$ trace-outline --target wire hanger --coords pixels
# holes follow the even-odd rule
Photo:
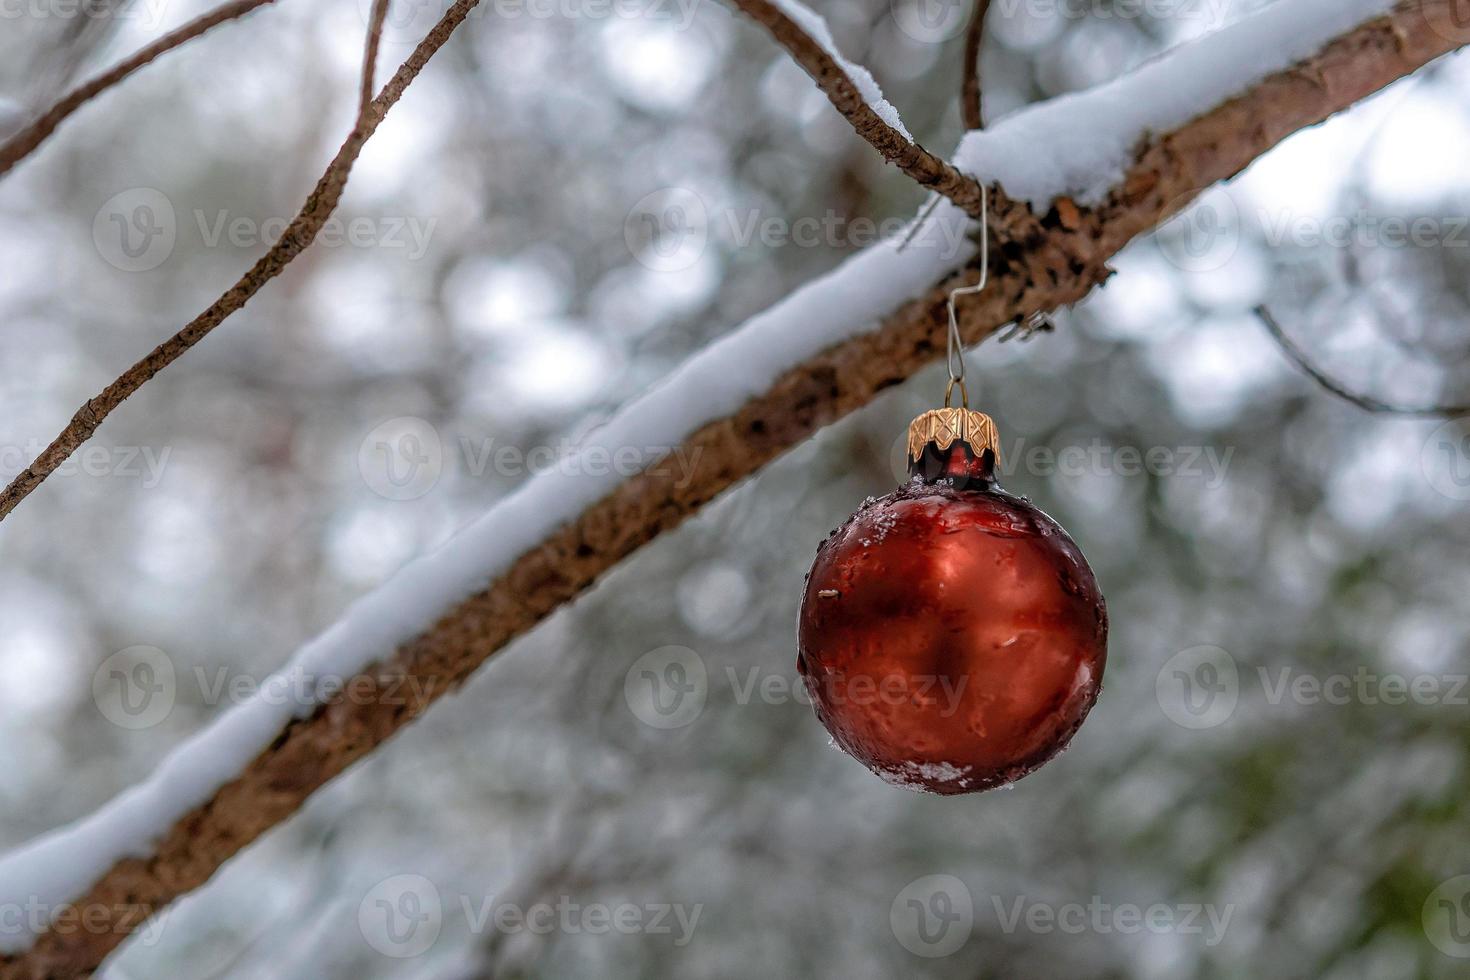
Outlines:
[[[948,318],[946,361],[948,376],[944,405],[949,408],[954,389],[959,387],[962,407],[968,408],[968,395],[965,383],[965,358],[962,338],[960,334],[956,309],[956,297],[963,295],[976,295],[987,287],[989,275],[989,259],[988,188],[981,182],[980,278],[977,284],[955,288],[949,292],[946,303]],[[897,249],[900,253],[909,246],[943,199],[938,193],[934,193]]]

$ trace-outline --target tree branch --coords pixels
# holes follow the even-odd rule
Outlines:
[[[382,30],[386,17],[390,0],[374,0],[370,15],[364,50],[359,107],[359,121],[366,114],[374,94],[374,76]]]
[[[972,16],[967,32],[963,58],[963,76],[961,96],[961,106],[963,125],[968,130],[978,130],[984,127],[981,84],[979,70],[979,63],[985,28],[985,22],[991,0],[976,0]]]
[[[1470,414],[1470,405],[1445,405],[1420,407],[1404,406],[1386,402],[1369,395],[1353,391],[1315,366],[1305,352],[1292,341],[1266,306],[1257,306],[1253,311],[1291,361],[1328,392],[1370,413],[1425,418],[1445,418]]]
[[[377,95],[362,108],[354,127],[301,208],[275,244],[239,280],[214,303],[86,403],[41,454],[0,493],[0,522],[93,434],[110,413],[160,371],[171,364],[233,314],[310,245],[342,199],[351,169],[364,145],[428,61],[480,0],[457,0]]]
[[[163,54],[204,34],[217,25],[236,19],[257,8],[276,0],[232,0],[159,38],[127,59],[70,92],[33,122],[0,144],[0,177],[5,174],[49,137],[64,120],[88,101],[125,79]]]
[[[773,37],[814,80],[837,110],[847,119],[859,136],[871,144],[882,156],[924,187],[942,194],[976,219],[981,215],[981,188],[976,179],[962,173],[884,120],[862,95],[848,73],[833,55],[813,38],[787,11],[792,8],[791,0],[779,4],[768,0],[731,0],[735,5],[767,29]]]
[[[315,790],[365,756],[464,680],[492,654],[585,590],[614,565],[791,447],[931,362],[942,353],[947,290],[973,279],[973,273],[951,276],[888,315],[877,330],[857,335],[788,370],[735,413],[699,428],[678,448],[683,458],[701,461],[692,474],[657,466],[631,478],[525,553],[485,589],[448,609],[434,625],[350,682],[357,697],[320,706],[311,716],[292,721],[240,774],[163,834],[147,857],[120,860],[73,904],[108,928],[46,931],[27,952],[0,961],[0,980],[76,975],[93,969],[137,922],[120,923],[121,910],[158,909],[203,883],[232,855],[295,812]],[[964,305],[960,328],[970,345],[1019,316],[1077,301],[1109,274],[1105,262],[1132,239],[1156,226],[1204,188],[1236,174],[1290,133],[1322,120],[1459,45],[1431,27],[1421,7],[1443,12],[1455,0],[1427,0],[1361,25],[1329,43],[1308,62],[1265,78],[1236,98],[1143,145],[1119,184],[1096,209],[1054,211],[1043,220],[1046,242],[1001,242],[993,254],[990,289]]]

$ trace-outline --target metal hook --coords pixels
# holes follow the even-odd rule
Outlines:
[[[980,278],[978,284],[952,289],[947,298],[948,327],[946,364],[950,382],[946,394],[947,407],[953,388],[959,384],[967,408],[968,400],[964,385],[965,369],[963,342],[959,330],[955,301],[957,296],[978,294],[987,287],[989,272],[989,260],[988,187],[982,182],[980,186],[981,193],[980,240]],[[941,202],[941,195],[934,192],[895,251],[902,252],[910,245]]]
[[[979,282],[973,286],[959,287],[950,292],[947,299],[947,309],[949,326],[947,338],[947,356],[946,361],[951,389],[955,383],[963,384],[965,369],[963,342],[959,330],[955,301],[957,296],[978,294],[984,290],[988,282],[989,266],[988,199],[988,189],[981,183],[982,213],[981,217],[980,276]]]
[[[1019,336],[1023,343],[1029,343],[1039,333],[1054,332],[1055,326],[1050,314],[1045,311],[1039,310],[1011,322],[997,338],[997,343],[1006,343]]]

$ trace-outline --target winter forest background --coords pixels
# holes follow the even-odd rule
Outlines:
[[[1264,302],[1317,365],[1352,389],[1393,403],[1470,402],[1470,62],[1453,56],[1275,152],[1117,260],[1117,277],[1030,342],[987,343],[970,355],[972,401],[1000,424],[1007,483],[1067,525],[1099,574],[1112,618],[1104,695],[1069,752],[1010,791],[941,799],[891,789],[833,747],[796,688],[794,621],[803,576],[818,541],[862,500],[899,482],[906,422],[943,393],[938,365],[813,439],[629,561],[191,896],[111,961],[113,977],[1323,977],[1463,976],[1467,938],[1425,928],[1435,903],[1470,893],[1467,823],[1470,442],[1460,424],[1374,416],[1328,394],[1291,364],[1251,311]],[[328,235],[204,344],[130,400],[96,441],[0,530],[0,847],[9,848],[91,810],[124,789],[412,556],[433,547],[703,345],[913,215],[922,192],[879,160],[765,33],[713,2],[662,0],[612,7],[561,0],[480,7],[370,141]],[[91,107],[0,185],[0,469],[8,480],[87,396],[214,297],[278,235],[351,122],[367,2],[279,3],[165,58]],[[988,117],[1105,80],[1262,5],[1218,0],[995,2],[982,63]],[[872,69],[921,142],[947,148],[957,139],[965,4],[863,0],[820,4],[845,52]],[[79,19],[41,1],[0,7],[0,120],[7,128],[73,83],[206,7],[182,0],[138,0]],[[638,669],[684,647],[706,671],[699,711],[657,728],[637,694]],[[406,1],[390,17],[380,64],[397,65],[438,11]],[[913,898],[972,920],[957,950],[903,923]],[[173,671],[163,698],[137,713],[108,684],[137,666]],[[495,928],[487,908],[559,907],[556,929]],[[411,942],[373,917],[379,900],[430,917]],[[639,917],[636,929],[598,928],[597,906]]]

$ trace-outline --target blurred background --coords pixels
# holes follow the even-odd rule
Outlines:
[[[1111,658],[1103,696],[1069,752],[1007,792],[939,799],[890,788],[832,746],[795,683],[795,608],[816,544],[863,500],[900,482],[905,424],[943,391],[929,370],[794,451],[628,562],[305,808],[112,958],[110,977],[1330,977],[1464,977],[1470,965],[1469,729],[1470,423],[1371,415],[1328,394],[1292,366],[1250,311],[1265,302],[1321,369],[1368,396],[1415,405],[1470,402],[1470,62],[1451,58],[1285,146],[1118,259],[1116,277],[1042,336],[972,351],[973,399],[1000,422],[1007,483],[1068,526],[1096,569],[1112,612]],[[0,846],[8,848],[88,812],[132,783],[410,558],[439,544],[691,353],[912,215],[923,195],[864,144],[765,34],[714,2],[486,2],[415,83],[362,155],[335,225],[243,311],[126,404],[78,458],[0,527]],[[169,55],[80,113],[0,186],[0,468],[8,481],[103,384],[217,297],[280,233],[351,125],[368,0],[281,1]],[[981,64],[988,118],[1102,81],[1263,5],[1222,0],[995,0]],[[0,12],[0,126],[11,130],[78,81],[211,5],[193,0],[24,0]],[[819,2],[844,52],[873,71],[921,143],[946,153],[957,141],[964,3]],[[636,680],[647,665],[680,662],[698,684],[691,707],[673,719],[650,712]],[[439,15],[436,4],[398,0],[384,40],[381,80]],[[423,466],[407,481],[378,450],[411,436]],[[112,678],[158,677],[163,698],[131,703]]]

